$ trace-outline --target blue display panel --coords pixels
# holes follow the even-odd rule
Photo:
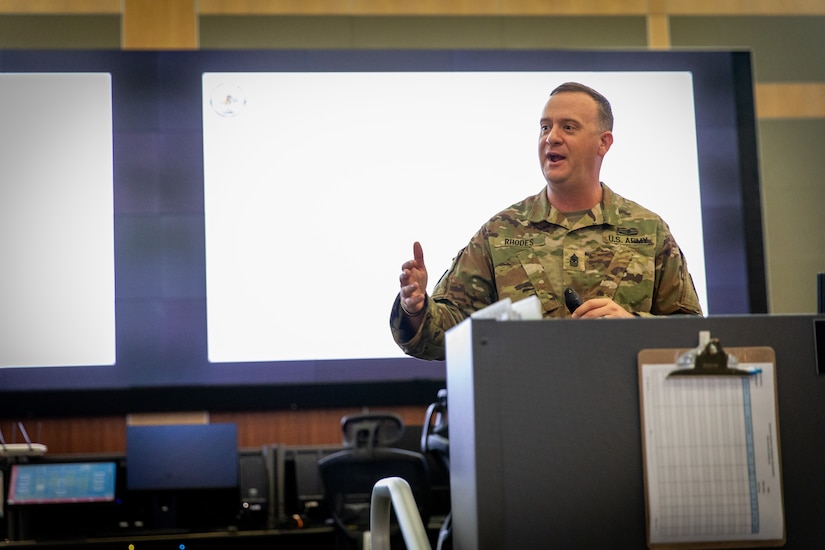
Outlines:
[[[113,502],[116,496],[116,462],[80,462],[74,463],[40,464],[16,464],[12,466],[9,487],[8,501],[9,505],[32,504],[47,504],[97,502]]]

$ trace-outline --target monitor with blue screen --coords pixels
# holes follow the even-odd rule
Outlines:
[[[12,465],[9,486],[8,501],[9,505],[32,504],[51,504],[93,502],[113,502],[116,496],[116,462],[78,462],[76,463],[58,463],[18,464]]]

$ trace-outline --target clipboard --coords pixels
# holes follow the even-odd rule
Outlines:
[[[784,545],[786,540],[780,454],[775,352],[771,347],[740,347],[724,350],[718,340],[709,340],[706,332],[700,335],[700,347],[693,349],[648,349],[639,352],[638,359],[647,543],[651,550],[702,548],[775,547]],[[685,357],[693,364],[685,364]]]

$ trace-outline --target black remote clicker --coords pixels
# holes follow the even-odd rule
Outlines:
[[[564,288],[564,298],[566,306],[569,312],[572,313],[580,306],[582,305],[583,301],[582,299],[576,291],[569,287]]]

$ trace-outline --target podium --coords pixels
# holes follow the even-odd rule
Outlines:
[[[697,347],[700,331],[708,331],[727,347],[768,346],[775,349],[780,448],[783,476],[786,540],[784,548],[803,549],[825,547],[825,530],[821,527],[825,502],[825,376],[817,373],[813,322],[824,317],[809,315],[773,316],[748,316],[647,318],[622,320],[581,320],[503,321],[468,319],[447,333],[447,384],[449,404],[451,478],[454,548],[461,550],[516,548],[647,548],[637,357],[642,349]]]

